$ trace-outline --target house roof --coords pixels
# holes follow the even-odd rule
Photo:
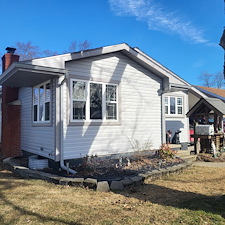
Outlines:
[[[0,79],[0,84],[3,84],[13,86],[23,86],[27,85],[31,86],[40,80],[44,80],[53,76],[60,76],[66,73],[65,66],[68,61],[76,60],[91,57],[118,52],[119,52],[125,55],[138,63],[155,74],[163,79],[164,91],[172,90],[173,89],[180,90],[192,88],[190,84],[146,54],[137,48],[133,48],[125,43],[114,45],[99,48],[82,51],[47,57],[25,61],[17,63],[13,63],[2,75]],[[29,81],[31,77],[35,82]],[[37,78],[40,76],[40,79]],[[45,71],[45,73],[42,72]]]
[[[223,89],[215,88],[200,86],[195,86],[195,88],[196,88],[200,91],[202,92],[209,97],[217,98],[223,100],[221,101],[225,101],[225,90]]]
[[[210,110],[212,110],[216,113],[221,115],[225,115],[225,104],[222,100],[215,98],[201,98],[189,111],[187,114],[187,116],[190,116],[195,112],[202,108],[203,105],[207,106]]]

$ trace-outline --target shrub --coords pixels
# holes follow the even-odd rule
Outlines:
[[[170,146],[166,144],[162,144],[159,150],[159,154],[161,158],[165,159],[170,158],[175,158],[177,153],[177,151],[173,150],[169,147]]]

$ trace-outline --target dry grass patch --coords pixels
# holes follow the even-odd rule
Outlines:
[[[224,212],[225,204],[225,200],[224,196],[225,192],[225,168],[215,168],[193,167],[181,174],[170,176],[165,179],[149,182],[142,186],[138,187],[134,187],[115,193],[111,192],[107,193],[102,193],[81,188],[61,186],[38,180],[24,180],[14,176],[9,172],[2,170],[0,173],[0,224],[60,224],[106,224],[104,225],[113,224],[225,224],[225,216]]]

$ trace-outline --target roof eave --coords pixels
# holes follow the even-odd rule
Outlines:
[[[21,63],[19,62],[14,62],[0,77],[0,84],[3,85],[13,87],[32,87],[36,85],[51,79],[54,78],[59,77],[65,74],[67,70],[63,69],[62,69],[47,67],[33,65]]]

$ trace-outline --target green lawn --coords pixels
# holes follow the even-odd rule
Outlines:
[[[25,180],[18,177],[14,177],[12,173],[5,170],[0,170],[0,210],[0,224],[19,224],[23,225],[28,224],[103,224],[107,225],[112,224],[202,224],[225,224],[225,168],[215,168],[193,167],[178,175],[169,176],[164,179],[152,182],[148,182],[144,185],[139,187],[133,187],[123,191],[117,192],[102,193],[82,188],[61,186],[38,180]]]

